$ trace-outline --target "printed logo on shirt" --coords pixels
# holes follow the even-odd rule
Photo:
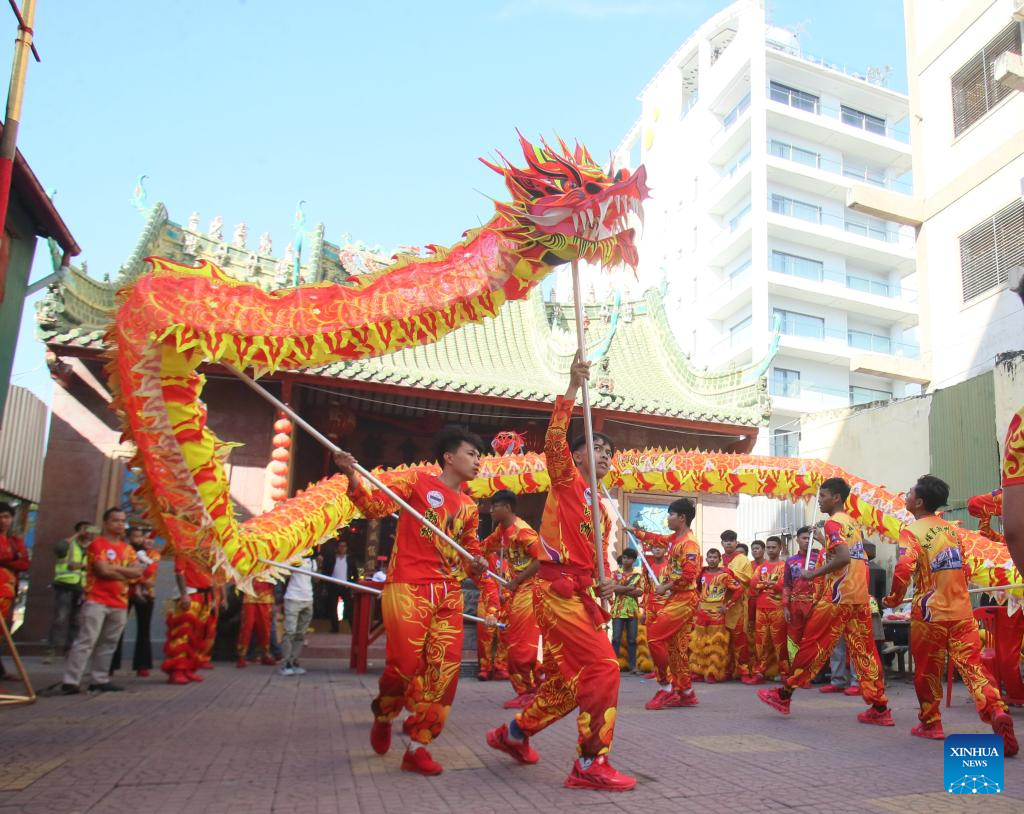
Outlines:
[[[850,547],[849,551],[851,559],[864,560],[868,560],[863,541],[858,541]]]
[[[1001,794],[1004,787],[1004,742],[1000,736],[992,734],[977,735],[949,735],[944,742],[944,783],[946,791],[950,794],[976,795],[985,794]]]
[[[591,502],[592,496],[592,492],[589,487],[584,489],[584,496],[585,502],[589,505]]]
[[[429,505],[433,508],[440,508],[444,503],[444,496],[440,491],[433,489],[426,492],[426,499]]]
[[[116,559],[117,553],[114,549],[106,549],[105,555],[108,560],[112,562]]]
[[[962,570],[963,564],[960,549],[951,547],[943,550],[931,561],[931,571],[953,571]]]

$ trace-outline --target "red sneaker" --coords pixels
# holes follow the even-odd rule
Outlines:
[[[892,717],[891,710],[887,708],[883,711],[878,711],[872,706],[857,716],[857,720],[862,723],[883,726],[895,726],[894,721]]]
[[[184,685],[189,683],[189,680],[185,673],[180,671],[174,671],[169,674],[168,683],[178,685]]]
[[[521,764],[532,765],[539,762],[539,754],[530,746],[528,737],[521,741],[513,740],[508,734],[507,725],[504,724],[486,733],[486,742],[491,748],[508,754]]]
[[[204,678],[193,671],[185,671],[185,677],[191,682],[200,682],[204,681]]]
[[[383,721],[375,720],[371,728],[370,738],[370,742],[373,749],[377,754],[382,755],[386,754],[389,750],[391,742],[392,732],[392,725],[390,721]]]
[[[645,709],[650,710],[657,710],[664,709],[667,701],[674,693],[670,690],[659,689],[650,701],[645,704]]]
[[[261,665],[271,666],[277,664],[277,660],[273,657],[269,655],[264,655],[258,660]]]
[[[686,693],[681,693],[675,690],[668,699],[664,703],[664,708],[694,707],[698,705],[697,695],[693,690]]]
[[[247,664],[246,658],[244,656],[239,656],[236,662],[236,668],[241,669],[246,668]]]
[[[821,693],[831,694],[832,693],[845,693],[845,688],[840,687],[833,684],[829,683],[819,687],[818,691]]]
[[[719,683],[717,679],[711,676],[705,676],[704,679],[705,683],[710,684],[714,684]]]
[[[859,686],[851,686],[844,689],[843,691],[843,695],[852,697],[861,695],[861,691]]]
[[[503,669],[499,668],[494,671],[492,678],[492,680],[501,681],[506,681],[510,679],[510,675],[507,669]]]
[[[774,709],[783,715],[789,715],[790,711],[791,699],[782,697],[780,688],[775,687],[767,689],[762,689],[757,691],[757,695],[760,700]]]
[[[647,673],[643,676],[647,680],[652,680],[657,678],[657,674],[655,670],[651,672]]]
[[[765,683],[765,679],[763,675],[758,673],[753,675],[741,677],[741,683],[748,685],[760,685]]]
[[[941,740],[945,738],[945,736],[940,720],[929,724],[918,723],[911,731],[911,735],[922,738]]]
[[[198,669],[203,670],[213,670],[214,666],[211,661],[204,661],[198,665]]]
[[[503,709],[519,709],[526,708],[530,704],[534,697],[534,693],[529,692],[525,692],[503,703]]]
[[[401,765],[401,770],[428,776],[434,776],[443,773],[443,768],[440,764],[433,760],[428,750],[424,747],[420,747],[414,750],[406,750]]]
[[[608,761],[606,756],[602,755],[594,760],[586,770],[581,767],[579,758],[574,762],[572,770],[563,783],[566,788],[586,789],[619,792],[633,790],[636,785],[636,779],[623,774],[614,769]]]
[[[477,675],[477,681],[487,681],[491,680],[489,671],[480,670]]]
[[[1004,756],[1011,757],[1017,754],[1019,749],[1018,742],[1015,735],[1012,718],[1007,712],[1000,712],[993,717],[992,724],[993,732],[1004,740]]]
[[[705,682],[705,676],[698,674],[691,675],[691,682]]]
[[[147,678],[151,675],[150,670],[146,669],[141,669],[137,671],[137,677],[142,678]]]

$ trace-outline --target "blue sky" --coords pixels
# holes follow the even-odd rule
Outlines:
[[[698,24],[728,4],[703,0],[511,0],[429,3],[276,2],[272,0],[112,0],[102,3],[40,2],[34,31],[43,62],[30,64],[19,146],[46,188],[57,189],[56,205],[81,246],[92,276],[112,275],[132,251],[143,221],[129,201],[138,175],[146,174],[149,201],[164,201],[173,220],[184,223],[195,209],[203,229],[219,213],[229,236],[235,223],[247,222],[250,246],[267,230],[279,254],[289,240],[296,201],[305,199],[308,224],[326,223],[327,239],[336,242],[345,234],[386,247],[451,242],[491,213],[483,193],[501,195],[499,179],[475,159],[496,149],[514,150],[515,129],[582,139],[597,156],[608,155],[638,115],[637,92]],[[801,0],[767,0],[773,23],[798,30],[805,51],[862,72],[869,66],[892,65],[891,87],[906,91],[902,4],[896,0],[863,0],[853,6]],[[52,387],[43,365],[43,347],[33,336],[34,310],[29,303],[24,318],[12,383],[30,387],[48,402]],[[15,29],[10,12],[0,11],[7,33],[1,64],[8,65]],[[34,277],[48,273],[48,258],[40,245]]]

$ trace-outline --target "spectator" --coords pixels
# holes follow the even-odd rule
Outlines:
[[[305,635],[312,618],[313,602],[312,579],[309,575],[292,572],[284,597],[284,636],[282,644],[284,662],[279,671],[282,675],[302,675],[307,671],[298,664],[298,657],[304,644]],[[309,572],[316,569],[316,558],[311,554],[301,559],[298,565]]]
[[[627,669],[634,674],[638,673],[636,660],[638,624],[640,613],[639,601],[643,594],[643,575],[634,567],[639,553],[633,548],[625,548],[619,559],[620,570],[613,574],[614,584],[611,610],[612,622],[612,641],[617,657],[621,657],[621,647],[622,633],[626,632],[627,646],[627,667],[621,669]]]
[[[30,563],[23,539],[10,533],[14,520],[14,510],[8,503],[0,503],[0,612],[9,630],[12,626],[14,605],[18,592],[19,574],[28,570]],[[0,661],[0,680],[6,678],[6,670]]]
[[[108,669],[112,655],[126,622],[128,602],[129,584],[141,578],[146,566],[137,560],[135,552],[124,540],[126,514],[120,509],[112,506],[103,513],[103,534],[92,541],[87,550],[88,564],[84,602],[81,612],[80,630],[67,656],[61,692],[65,694],[76,694],[80,692],[79,684],[87,667],[92,666],[90,691],[119,691],[124,689],[110,683]]]
[[[129,591],[129,613],[134,609],[136,617],[136,635],[132,668],[140,678],[148,677],[153,667],[151,636],[151,622],[154,610],[155,598],[155,585],[160,556],[150,535],[141,527],[132,527],[128,533],[128,541],[136,553],[137,559],[145,565],[145,570],[139,582],[132,585]],[[111,662],[111,673],[121,668],[123,632]]]
[[[58,542],[54,548],[56,559],[53,585],[54,591],[54,613],[48,638],[49,650],[42,663],[49,664],[56,656],[59,647],[61,658],[65,656],[77,633],[79,612],[81,607],[87,566],[86,549],[95,535],[95,529],[89,521],[80,521],[75,524],[73,536]]]

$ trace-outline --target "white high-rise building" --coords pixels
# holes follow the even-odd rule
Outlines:
[[[774,412],[755,449],[760,454],[817,456],[821,451],[801,450],[798,428],[800,414],[916,393],[929,378],[919,352],[914,228],[847,209],[847,195],[854,185],[869,185],[911,198],[908,97],[885,87],[885,68],[853,73],[802,52],[795,34],[767,24],[761,2],[740,0],[705,22],[670,58],[640,93],[641,116],[617,151],[617,163],[646,165],[652,193],[640,248],[642,282],[651,286],[667,276],[669,306],[675,310],[674,331],[696,363],[719,369],[769,357],[775,341],[779,345],[767,371]],[[747,535],[792,525],[797,514],[748,500],[740,508]]]

